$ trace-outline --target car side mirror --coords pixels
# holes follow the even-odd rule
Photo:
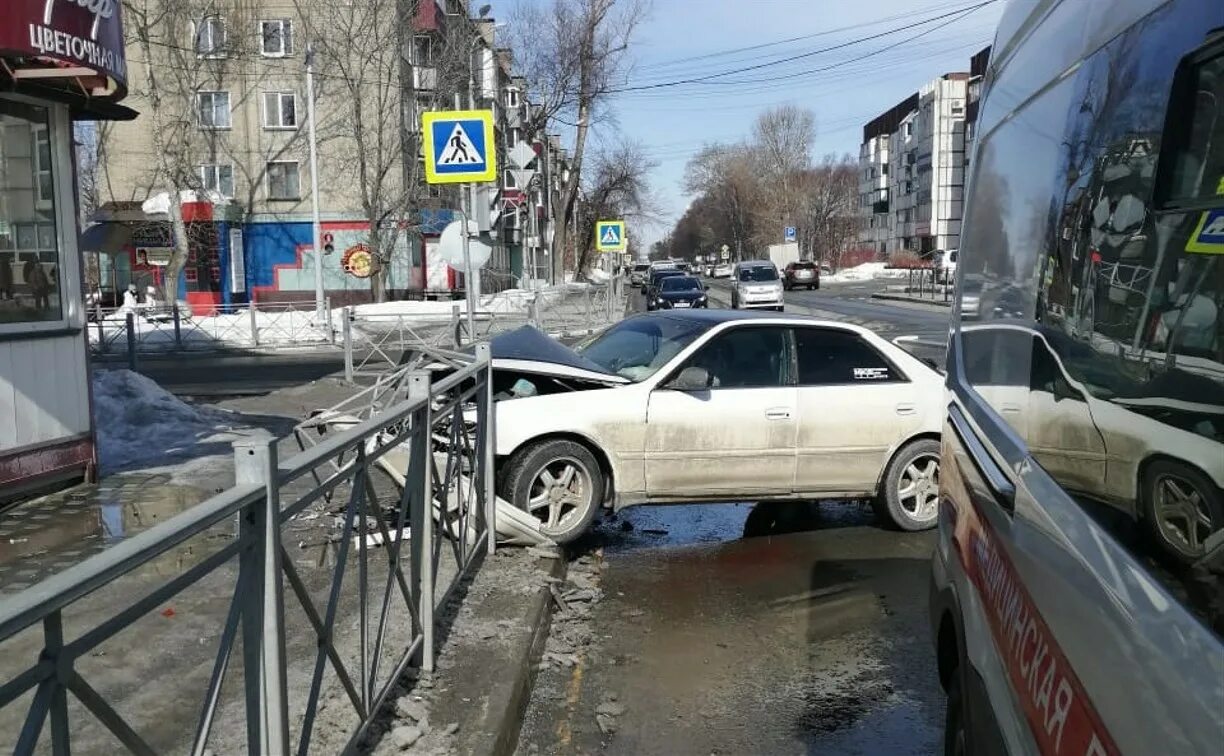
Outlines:
[[[680,373],[667,384],[666,388],[679,391],[700,391],[709,389],[712,381],[708,370],[699,366],[687,366]]]

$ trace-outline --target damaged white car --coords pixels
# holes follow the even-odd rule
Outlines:
[[[537,517],[543,533],[561,543],[585,533],[602,505],[617,509],[647,503],[872,498],[879,514],[904,530],[933,527],[937,513],[942,377],[917,358],[860,327],[808,318],[717,310],[657,312],[629,318],[572,349],[528,327],[493,339],[499,496]]]

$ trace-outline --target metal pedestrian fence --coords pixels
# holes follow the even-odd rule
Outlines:
[[[433,670],[435,611],[494,546],[492,378],[489,348],[483,344],[473,355],[453,354],[441,374],[415,370],[402,376],[380,405],[342,429],[307,440],[297,436],[298,452],[281,461],[276,443],[265,439],[234,444],[237,485],[0,603],[0,731],[14,733],[13,752],[26,755],[49,741],[53,753],[112,751],[116,742],[132,753],[205,752],[278,754],[352,750],[410,666]],[[196,630],[184,637],[157,628],[168,606],[207,606],[198,593],[216,597],[217,613],[194,619]],[[308,565],[295,541],[312,522],[324,522],[327,561]],[[140,669],[150,670],[139,684],[113,684],[112,677],[126,680]],[[122,656],[102,652],[112,639],[126,641]],[[386,470],[397,470],[401,478],[387,486]],[[166,558],[174,559],[175,569],[163,570]]]

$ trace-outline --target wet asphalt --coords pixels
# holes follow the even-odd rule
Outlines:
[[[934,533],[899,533],[879,523],[865,502],[835,501],[810,503],[686,505],[634,507],[604,518],[591,533],[571,548],[571,556],[602,555],[599,582],[603,598],[591,606],[587,645],[573,666],[547,664],[541,668],[519,739],[517,754],[932,754],[941,749],[944,707],[927,620],[927,590]],[[912,332],[935,341],[946,328],[946,314],[870,301],[870,289],[852,286],[839,293],[829,287],[819,292],[789,292],[787,310],[876,324],[890,338]],[[942,363],[942,350],[930,348],[931,356]]]

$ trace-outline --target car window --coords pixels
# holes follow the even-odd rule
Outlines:
[[[696,279],[688,277],[670,277],[661,280],[661,287],[663,291],[681,291],[698,290],[701,288],[699,283]]]
[[[703,346],[684,366],[703,367],[711,376],[711,388],[754,388],[787,386],[790,382],[789,335],[786,329],[774,327],[741,327],[720,334]]]
[[[795,332],[795,345],[798,364],[798,382],[803,386],[886,382],[904,380],[904,376],[877,351],[856,334],[834,329],[810,328],[797,328]]]
[[[622,321],[574,348],[579,354],[607,370],[636,382],[650,377],[709,328],[709,324],[676,318],[660,317],[635,317]]]
[[[738,279],[745,282],[768,282],[778,280],[778,274],[776,269],[771,266],[754,266],[750,267],[744,267],[739,270]]]

